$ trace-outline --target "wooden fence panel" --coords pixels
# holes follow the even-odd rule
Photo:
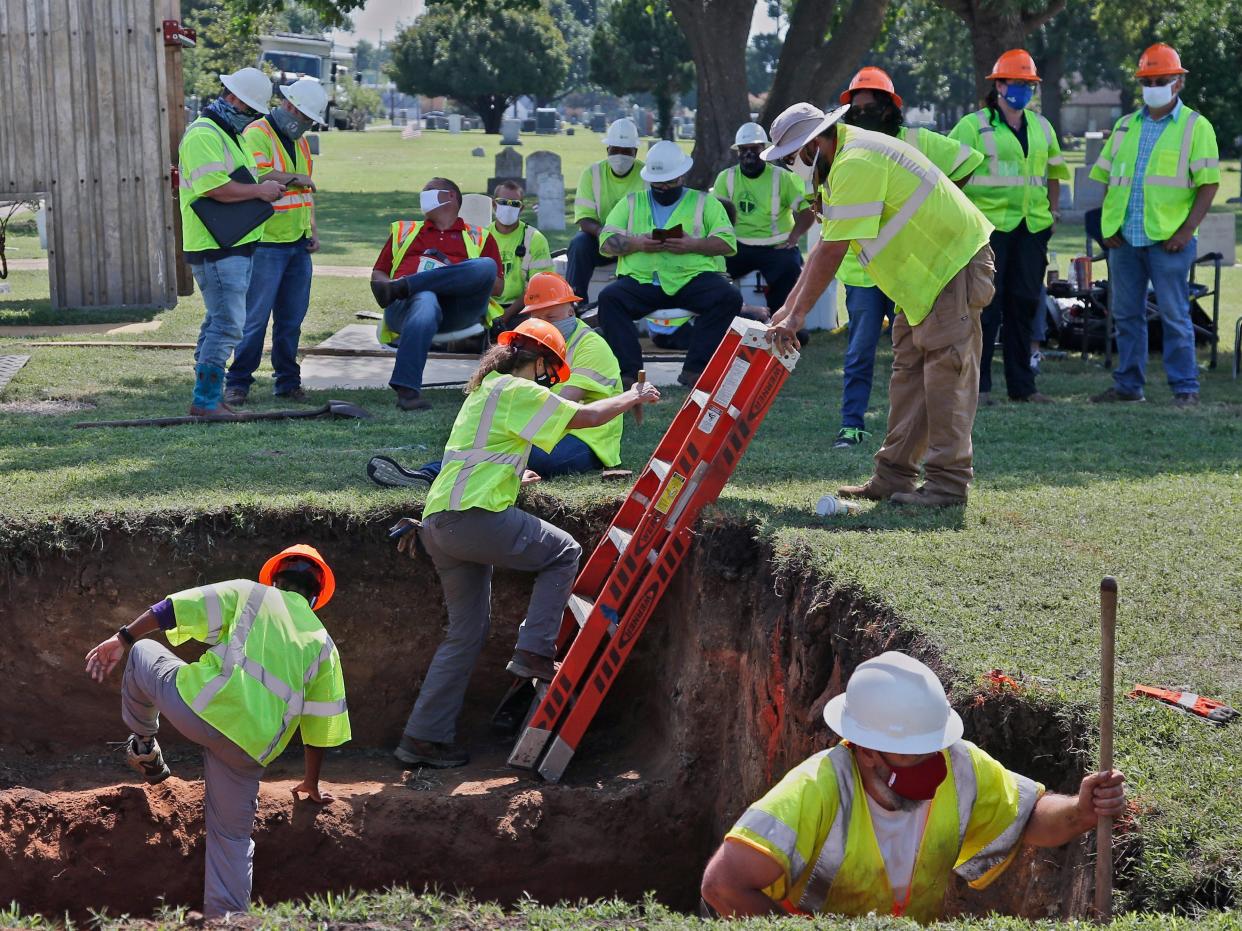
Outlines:
[[[0,201],[35,196],[43,196],[48,206],[49,264],[53,305],[59,308],[139,306],[172,307],[176,302],[176,279],[167,82],[162,26],[164,0],[0,0]]]

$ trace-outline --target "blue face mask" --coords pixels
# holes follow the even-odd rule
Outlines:
[[[1028,85],[1014,84],[1009,84],[1005,93],[1003,96],[1007,103],[1016,110],[1022,110],[1028,105],[1033,96],[1034,88]]]
[[[256,118],[251,114],[240,110],[220,97],[208,105],[207,109],[212,111],[231,127],[238,135]]]

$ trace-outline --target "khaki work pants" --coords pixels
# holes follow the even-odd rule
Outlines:
[[[912,328],[901,313],[892,326],[893,362],[890,386],[890,409],[886,438],[876,457],[875,475],[879,483],[894,491],[915,491],[922,460],[927,491],[964,499],[973,476],[972,430],[978,402],[981,349],[981,313],[994,297],[994,257],[990,246],[985,245],[963,269],[949,281],[937,298],[928,317]]]

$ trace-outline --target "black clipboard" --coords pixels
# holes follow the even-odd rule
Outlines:
[[[258,199],[254,199],[230,203],[222,203],[206,195],[195,200],[190,206],[221,248],[228,248],[235,245],[248,234],[260,226],[276,212],[269,202]],[[245,184],[256,184],[254,178],[248,169],[240,166],[229,175],[230,180]]]

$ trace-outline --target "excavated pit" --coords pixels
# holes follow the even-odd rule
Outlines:
[[[84,676],[82,658],[90,647],[169,592],[212,581],[253,575],[266,557],[294,540],[315,543],[335,567],[338,595],[321,616],[343,655],[354,740],[328,757],[323,778],[338,800],[324,809],[291,802],[289,789],[301,775],[297,747],[268,769],[256,828],[255,897],[272,901],[332,890],[432,885],[506,903],[526,894],[547,902],[617,895],[636,899],[649,889],[674,908],[696,909],[701,868],[730,823],[792,765],[830,743],[820,712],[858,662],[885,649],[905,649],[947,673],[938,655],[888,616],[819,579],[780,576],[750,527],[707,524],[559,786],[504,765],[510,743],[489,734],[489,716],[508,683],[503,671],[529,591],[529,578],[499,572],[494,584],[492,632],[471,684],[459,735],[476,757],[465,770],[410,773],[389,757],[446,621],[441,592],[431,565],[395,555],[380,522],[360,527],[332,517],[264,514],[250,519],[204,516],[179,525],[105,528],[54,553],[11,552],[0,588],[0,708],[0,903],[15,900],[27,911],[84,917],[90,908],[143,916],[162,903],[200,906],[203,862],[202,792],[197,752],[168,729],[161,736],[175,777],[154,788],[135,783],[107,742],[125,738],[119,715],[119,673],[103,687]],[[1075,787],[1082,771],[1069,722],[1023,697],[987,691],[953,696],[971,738],[1008,765],[1060,791]],[[1029,851],[986,893],[953,890],[950,911],[1059,917],[1081,914],[1090,891],[1082,843],[1057,851]],[[593,545],[612,514],[552,514],[542,513]]]

